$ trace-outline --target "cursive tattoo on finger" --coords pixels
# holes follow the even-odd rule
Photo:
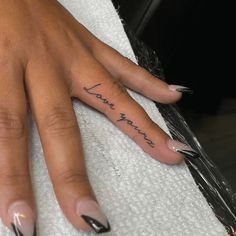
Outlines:
[[[135,130],[137,131],[137,133],[141,135],[145,141],[150,147],[154,148],[155,146],[154,142],[149,138],[148,139],[148,135],[144,132],[136,125],[135,125],[133,121],[127,118],[125,113],[120,113],[120,119],[117,120],[117,122],[125,122]],[[104,96],[100,93],[96,92],[96,88],[100,87],[103,84],[99,83],[91,87],[83,87],[84,90],[89,94],[95,97],[100,100],[100,101],[108,106],[111,110],[115,110],[115,104],[114,104],[107,99],[103,97]]]
[[[105,98],[104,98],[102,94],[96,92],[95,89],[100,86],[101,86],[101,84],[97,84],[89,88],[84,87],[83,89],[89,94],[94,96],[98,99],[103,103],[109,106],[111,110],[115,110],[115,106],[114,108],[115,105]]]
[[[120,119],[117,120],[117,122],[125,122],[135,130],[142,136],[143,136],[143,138],[150,147],[154,148],[155,146],[154,142],[149,138],[148,137],[146,133],[142,131],[141,130],[138,126],[134,124],[134,122],[126,117],[126,114],[122,113],[120,113]]]

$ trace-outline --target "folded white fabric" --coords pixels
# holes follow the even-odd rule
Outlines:
[[[78,101],[74,101],[74,107],[81,130],[89,177],[98,200],[109,220],[112,228],[111,232],[105,235],[120,236],[168,236],[172,235],[179,236],[221,236],[228,235],[224,227],[217,219],[196,185],[188,169],[184,163],[178,166],[169,166],[154,160],[146,154],[131,140],[102,115],[84,105]],[[31,147],[32,175],[39,216],[38,217],[38,236],[77,236],[88,235],[74,229],[63,215],[55,198],[44,160],[43,153],[35,123],[31,120]],[[135,61],[134,55],[119,18],[110,0],[59,0],[63,5],[83,24],[99,38],[119,51],[126,56]],[[146,110],[152,119],[168,132],[165,122],[152,102],[134,92],[130,92],[133,98],[137,100]],[[6,236],[14,235],[0,223],[0,236]]]

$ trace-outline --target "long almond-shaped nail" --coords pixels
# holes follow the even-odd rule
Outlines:
[[[187,87],[178,85],[169,85],[169,89],[172,91],[175,91],[184,93],[193,94],[193,90]]]
[[[110,230],[110,225],[106,217],[99,206],[94,200],[90,199],[82,199],[80,200],[79,200],[76,206],[76,211],[77,215],[78,215],[83,218],[83,219],[96,233],[100,233],[109,232]]]
[[[175,140],[169,139],[167,143],[167,144],[169,148],[170,149],[175,152],[178,152],[188,157],[193,158],[198,158],[199,156],[199,154],[189,146],[185,144]]]
[[[8,214],[10,218],[11,222],[12,229],[14,232],[16,236],[36,236],[35,216],[34,215],[32,210],[29,206],[25,201],[18,201],[11,204],[8,210]]]

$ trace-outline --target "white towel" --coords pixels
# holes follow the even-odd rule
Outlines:
[[[131,140],[102,115],[75,100],[74,105],[81,131],[84,146],[89,177],[98,200],[110,222],[113,231],[105,235],[120,236],[222,236],[228,235],[224,227],[217,219],[196,185],[188,169],[184,163],[178,166],[169,166],[154,160],[146,154]],[[31,145],[32,175],[38,211],[38,236],[80,236],[88,234],[75,230],[63,215],[56,200],[44,161],[43,153],[35,123],[31,121]],[[99,38],[134,61],[136,60],[119,18],[110,0],[59,0],[63,5],[83,24]],[[152,119],[157,123],[168,133],[168,130],[163,119],[152,102],[133,92],[129,93],[144,107]],[[14,235],[0,223],[0,236],[6,236]]]

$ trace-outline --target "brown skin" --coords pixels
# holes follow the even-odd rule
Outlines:
[[[181,98],[181,93],[170,91],[167,84],[155,78],[110,47],[101,42],[84,27],[62,6],[55,0],[0,0],[0,125],[0,216],[5,224],[10,227],[10,223],[7,213],[8,208],[11,203],[18,200],[25,200],[33,208],[36,216],[28,163],[27,111],[30,105],[36,120],[49,172],[59,204],[70,222],[79,229],[88,230],[88,226],[75,212],[75,203],[77,199],[87,196],[95,198],[87,177],[84,160],[79,129],[71,101],[72,96],[77,98],[103,113],[148,153],[154,158],[165,163],[174,164],[181,162],[183,158],[180,154],[173,152],[167,148],[166,142],[168,137],[148,116],[142,107],[129,96],[124,87],[127,87],[157,101],[165,103],[173,103]],[[125,113],[127,120],[118,121],[121,117],[121,113]],[[128,126],[127,119],[133,121]],[[150,146],[150,142],[155,143],[155,147]],[[101,84],[93,89],[88,89],[99,84]],[[134,126],[139,128],[139,134]]]

